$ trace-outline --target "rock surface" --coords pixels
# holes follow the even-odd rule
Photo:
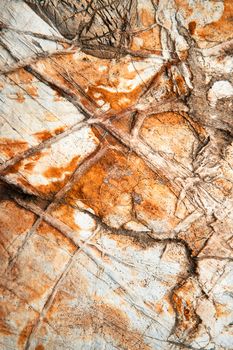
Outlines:
[[[233,0],[52,0],[1,0],[0,29],[0,137],[0,270],[0,350],[167,350],[192,349],[218,350],[233,349],[233,50]]]

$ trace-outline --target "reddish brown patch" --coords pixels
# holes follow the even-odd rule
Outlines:
[[[43,194],[51,196],[53,194],[59,191],[67,182],[77,167],[79,158],[79,156],[75,156],[70,162],[67,166],[59,167],[49,167],[43,174],[46,178],[51,179],[55,178],[58,179],[64,176],[64,179],[62,180],[51,181],[48,185],[40,185],[36,186],[36,189]]]
[[[175,81],[179,91],[180,96],[181,95],[186,95],[187,91],[188,91],[187,88],[185,81],[182,75],[178,75],[175,77]]]
[[[57,101],[55,102],[60,101],[63,99],[61,95],[58,91],[55,91],[54,94],[54,101]]]
[[[33,135],[39,140],[37,141],[44,141],[52,137],[52,133],[46,130],[40,132],[38,132]]]
[[[182,332],[188,332],[185,334],[191,333],[194,328],[198,325],[199,321],[198,317],[196,313],[193,304],[196,297],[197,299],[197,294],[195,297],[196,288],[192,281],[188,279],[180,288],[176,290],[172,297],[173,304],[175,308],[178,320],[178,323],[176,329],[176,335],[178,336],[184,333]]]
[[[150,215],[151,216],[155,218],[163,218],[165,214],[165,212],[160,209],[162,208],[160,208],[153,203],[147,200],[143,200],[142,204],[142,208],[143,208],[145,212],[149,213]]]
[[[176,3],[178,9],[182,10],[183,14],[184,12],[187,17],[188,17],[192,15],[193,11],[192,7],[190,5],[189,7],[189,2],[186,0],[175,0],[175,4]]]
[[[72,242],[61,233],[61,232],[50,225],[43,221],[40,225],[37,230],[37,233],[42,236],[44,236],[56,242],[58,246],[64,247],[71,253],[72,253],[77,249],[75,245],[71,243]],[[70,225],[69,225],[70,227],[72,226]]]
[[[52,215],[60,220],[66,224],[72,229],[77,231],[79,228],[79,227],[75,222],[74,216],[75,212],[75,209],[68,205],[61,205],[55,209],[52,214]]]
[[[27,339],[31,332],[33,325],[34,324],[30,323],[24,327],[19,336],[18,341],[18,345],[21,350],[21,348],[23,349],[27,340]]]
[[[50,131],[46,130],[39,132],[35,133],[34,136],[39,140],[37,141],[42,141],[42,142],[54,136],[55,135],[57,135],[61,133],[65,130],[65,127],[59,127],[54,130]]]
[[[130,209],[133,205],[133,193],[137,193],[141,198],[140,202],[134,202],[134,209],[138,212],[142,212],[150,219],[165,219],[168,215],[166,205],[166,201],[175,200],[175,198],[167,186],[161,183],[159,179],[147,166],[140,158],[132,154],[124,153],[124,150],[120,151],[118,146],[118,150],[108,150],[106,154],[91,168],[75,183],[71,191],[67,192],[67,199],[68,203],[75,203],[77,199],[82,201],[88,206],[94,209],[95,213],[101,217],[105,218],[113,215],[121,215],[121,208],[125,206],[126,215],[131,216]],[[163,202],[158,200],[162,195]],[[174,223],[168,220],[169,225]]]
[[[189,229],[185,231],[178,234],[178,238],[183,239],[187,242],[190,247],[192,251],[192,255],[194,256],[198,255],[199,252],[205,243],[208,238],[211,234],[212,231],[210,227],[206,224],[205,219],[201,218],[196,221],[190,225]]]
[[[155,28],[148,29],[144,31],[142,31],[134,35],[132,40],[131,49],[136,51],[141,50],[141,51],[145,50],[145,53],[148,53],[148,51],[152,54],[156,54],[161,55],[161,51],[162,47],[161,48],[160,32],[160,28],[158,27],[153,27]]]
[[[6,321],[1,318],[5,317],[6,316],[1,314],[3,313],[0,311],[0,334],[2,334],[6,336],[14,334],[13,333],[11,329],[8,325]]]
[[[118,112],[123,110],[135,104],[137,101],[142,91],[142,87],[140,86],[129,92],[118,92],[116,87],[116,91],[112,92],[108,91],[107,88],[99,87],[101,84],[101,82],[97,82],[96,86],[90,86],[88,90],[88,94],[91,98],[96,100],[97,104],[101,100],[105,102],[103,103],[109,103],[110,107],[114,110]],[[99,94],[97,99],[96,94]]]
[[[45,350],[44,346],[42,344],[38,344],[35,349],[36,350]]]
[[[31,83],[34,79],[34,77],[31,73],[27,72],[24,68],[22,68],[10,74],[9,75],[9,76],[15,83],[20,84],[26,83],[27,84]]]
[[[150,11],[146,10],[147,9],[142,9],[140,13],[140,16],[141,22],[143,25],[143,26],[147,27],[154,24],[155,22],[155,14]]]
[[[34,214],[20,207],[14,202],[9,200],[5,200],[0,202],[0,241],[4,247],[8,246],[11,241],[25,232],[30,229],[34,222],[36,218]]]
[[[28,149],[29,147],[28,143],[24,141],[16,140],[5,138],[1,138],[0,141],[0,152],[9,158],[11,158],[15,156],[19,153],[21,153]]]
[[[79,97],[83,105],[87,108],[91,110],[97,109],[108,103],[113,110],[119,111],[132,105],[136,102],[144,85],[139,86],[128,92],[118,92],[119,85],[122,84],[122,77],[127,80],[132,80],[139,74],[135,71],[129,71],[128,69],[130,62],[126,57],[112,66],[108,60],[103,60],[91,57],[86,57],[78,59],[73,55],[68,55],[57,56],[50,60],[43,61],[46,71],[50,71],[50,77]],[[69,77],[67,77],[67,71],[70,72],[71,81],[69,81]],[[43,67],[43,74],[45,72]],[[42,69],[40,66],[38,69]]]
[[[79,156],[75,156],[71,161],[68,166],[60,167],[50,167],[42,174],[47,178],[58,178],[62,177],[64,173],[70,173],[74,171],[77,165],[79,158]]]
[[[33,97],[37,97],[38,95],[38,91],[37,87],[30,85],[29,86],[25,86],[25,89],[30,96]]]
[[[67,127],[59,127],[55,129],[54,132],[56,135],[57,135],[63,132],[66,128]]]
[[[202,28],[197,29],[196,31],[197,35],[206,40],[220,42],[228,40],[232,38],[233,38],[233,1],[231,0],[224,0],[224,9],[223,14],[220,19],[216,21],[206,25]]]
[[[192,35],[195,34],[196,24],[196,22],[194,21],[190,21],[192,22],[189,22],[188,26],[190,34]]]

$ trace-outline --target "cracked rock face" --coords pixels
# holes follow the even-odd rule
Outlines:
[[[0,227],[0,350],[177,350],[181,349],[206,350],[233,349],[233,82],[233,0],[52,0],[1,0],[0,29]]]

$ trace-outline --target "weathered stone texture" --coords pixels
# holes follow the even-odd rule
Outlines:
[[[180,350],[222,350],[233,349],[233,63],[233,4],[232,0],[20,0],[0,0],[0,173],[0,350]]]

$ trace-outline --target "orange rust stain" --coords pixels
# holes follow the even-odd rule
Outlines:
[[[18,163],[19,166],[20,163],[20,167],[22,164],[24,169],[30,172],[31,171],[33,170],[36,165],[38,160],[42,157],[43,157],[43,153],[41,152],[37,152],[37,153],[33,155],[28,158],[29,162],[23,165],[23,163],[23,161]],[[18,166],[17,171],[18,171],[19,167]]]
[[[111,109],[112,109],[118,112],[131,106],[136,103],[142,91],[142,86],[139,86],[131,91],[127,92],[117,92],[117,88],[116,87],[116,91],[112,92],[107,90],[107,86],[106,88],[100,87],[98,86],[102,85],[100,81],[94,86],[90,86],[88,89],[88,94],[91,98],[96,100],[96,101],[98,105],[98,100],[101,101],[101,100],[110,105]],[[99,96],[97,100],[96,97],[95,97],[98,92]]]
[[[50,138],[51,138],[52,134],[52,133],[46,130],[40,132],[38,132],[33,135],[39,140],[37,141],[44,141]]]
[[[45,350],[44,346],[42,344],[38,344],[35,349],[36,350]]]
[[[188,26],[190,34],[192,35],[195,34],[196,24],[196,22],[194,21],[190,21],[192,22],[189,22]]]
[[[17,92],[16,95],[16,101],[19,103],[23,103],[25,100],[24,94],[20,92]]]
[[[70,162],[67,166],[59,167],[51,167],[46,170],[43,174],[46,178],[51,179],[56,178],[60,178],[64,176],[64,178],[60,180],[52,181],[47,185],[40,185],[36,186],[36,189],[40,192],[46,195],[50,196],[57,192],[64,186],[71,176],[77,167],[79,158],[81,158],[79,156],[75,156]]]
[[[4,85],[1,81],[0,83],[0,91],[3,90],[4,86]]]
[[[56,129],[51,131],[45,130],[35,133],[34,136],[39,140],[37,141],[42,141],[42,142],[54,136],[54,135],[58,135],[59,134],[65,130],[65,127],[58,127],[60,128],[56,128]]]
[[[129,59],[125,58],[113,65],[107,60],[88,57],[77,59],[74,55],[70,54],[70,55],[57,56],[50,60],[43,61],[46,68],[50,73],[51,78],[68,88],[76,95],[80,96],[80,100],[85,107],[92,110],[100,108],[105,104],[109,104],[112,109],[116,111],[119,111],[132,105],[136,102],[144,85],[144,83],[128,92],[118,92],[118,88],[122,81],[122,76],[126,80],[133,80],[138,74],[136,71],[128,69],[130,63]],[[71,80],[66,74],[69,69]],[[109,91],[108,88],[114,89],[116,91]],[[83,93],[79,92],[81,87]],[[89,101],[95,101],[95,104],[94,104]],[[78,84],[80,88],[76,88]],[[42,69],[40,66],[38,69]]]
[[[70,173],[74,171],[77,165],[78,161],[80,157],[79,156],[75,156],[71,161],[68,166],[62,167],[50,167],[45,171],[44,171],[43,175],[47,178],[58,178],[62,177],[64,173]]]
[[[63,132],[66,128],[67,127],[59,127],[55,129],[54,132],[56,135],[57,135]]]
[[[218,303],[215,303],[215,314],[217,319],[224,317],[228,317],[231,313],[231,311],[228,307],[227,309],[227,305],[222,304]]]
[[[112,208],[117,202],[119,197],[124,191],[128,192],[136,183],[135,177],[131,176],[127,176],[127,170],[129,170],[129,163],[127,166],[127,160],[122,153],[111,150],[109,150],[92,168],[87,171],[75,185],[72,190],[68,195],[71,200],[77,198],[83,201],[86,205],[93,207],[97,214],[105,215],[112,210]],[[120,181],[121,185],[119,188],[119,182]],[[124,174],[120,174],[120,170]]]
[[[163,305],[161,303],[157,303],[155,306],[155,309],[158,314],[162,314],[163,312]]]
[[[31,228],[35,220],[36,216],[30,212],[20,207],[14,202],[9,200],[5,200],[0,202],[0,240],[4,246],[8,246],[11,241],[17,236],[19,236]],[[11,214],[14,213],[14,215]]]
[[[25,89],[29,95],[33,97],[37,97],[38,95],[38,91],[37,87],[31,85],[29,86],[25,86]]]
[[[18,341],[18,345],[21,350],[21,348],[23,349],[27,340],[27,339],[31,332],[33,325],[30,321],[30,323],[24,327],[19,336]]]
[[[193,14],[193,10],[191,6],[190,7],[187,0],[175,0],[175,2],[177,6],[178,9],[182,11],[183,14],[184,12],[187,17],[192,15]]]
[[[28,149],[29,147],[28,143],[24,141],[16,140],[5,138],[1,138],[0,141],[0,152],[7,156],[9,158],[11,158],[24,151]]]
[[[71,241],[62,234],[61,235],[60,231],[51,226],[45,222],[43,221],[40,225],[37,230],[37,234],[44,236],[55,241],[58,245],[64,248],[64,247],[71,253],[72,253],[76,250],[76,246],[71,243]],[[60,219],[59,216],[58,219]]]
[[[195,256],[199,253],[200,250],[203,246],[211,233],[211,229],[206,225],[205,220],[201,219],[199,219],[199,220],[191,224],[188,230],[183,232],[178,233],[178,238],[184,239],[188,244],[190,247],[192,251],[192,255]]]
[[[61,95],[58,91],[55,91],[54,94],[54,101],[56,101],[57,102],[62,100],[63,99]]]
[[[75,208],[74,210],[71,206],[65,205],[61,205],[55,209],[52,214],[52,215],[60,220],[66,224],[72,229],[77,231],[79,228],[79,227],[75,222],[75,217],[74,219],[75,212]]]
[[[159,27],[155,27],[144,31],[140,32],[134,35],[132,39],[131,50],[135,50],[146,50],[147,54],[149,50],[152,54],[156,54],[161,55],[161,48],[162,50],[160,36],[160,31]]]
[[[233,38],[233,1],[231,0],[224,0],[224,10],[222,15],[220,19],[216,21],[206,25],[202,28],[197,29],[196,32],[197,35],[206,40],[215,41],[219,42]]]
[[[152,25],[155,23],[155,17],[153,12],[152,14],[152,12],[145,9],[142,9],[140,12],[140,16],[139,14],[142,24],[146,27]]]
[[[175,81],[177,86],[179,90],[179,93],[182,95],[186,95],[187,91],[187,89],[185,81],[183,77],[184,76],[178,75],[175,77]]]
[[[4,313],[0,311],[0,334],[6,335],[4,336],[12,335],[13,333],[11,329],[8,325],[6,321],[2,318],[6,318],[5,317]]]
[[[24,68],[21,68],[16,71],[10,74],[9,75],[9,76],[15,83],[20,84],[25,83],[27,84],[32,82],[34,78],[34,77],[31,73],[27,72]]]
[[[141,205],[144,210],[145,211],[155,218],[162,218],[167,214],[164,211],[153,203],[147,200],[143,200],[142,205]]]
[[[170,190],[165,184],[161,184],[159,179],[147,166],[140,158],[132,154],[128,155],[124,153],[122,148],[122,152],[119,150],[108,150],[106,154],[76,182],[71,190],[67,193],[66,197],[67,203],[74,204],[76,200],[80,200],[95,211],[95,213],[101,217],[107,217],[119,211],[120,212],[119,208],[123,205],[127,207],[129,212],[132,205],[131,199],[133,191],[139,194],[143,197],[140,203],[134,203],[134,207],[135,211],[142,211],[149,214],[151,219],[163,219],[169,217],[166,209],[166,205],[160,203],[155,197],[155,192],[158,199],[161,195],[165,198],[173,200],[173,196]],[[145,185],[148,192],[149,193],[145,193]],[[151,190],[151,188],[153,188],[153,196]],[[169,225],[174,223],[169,221]]]

